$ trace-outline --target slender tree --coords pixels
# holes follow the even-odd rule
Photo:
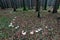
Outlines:
[[[30,7],[30,0],[27,0],[27,3],[28,9],[32,9]]]
[[[9,0],[5,0],[6,4],[6,8],[9,8],[8,4]]]
[[[8,0],[9,2],[8,3],[10,9],[11,7],[11,2],[12,1]]]
[[[23,0],[23,11],[27,11],[26,10],[25,0]]]
[[[31,0],[31,8],[32,10],[34,5],[33,4],[33,0]]]
[[[1,0],[0,1],[0,8],[1,6]]]
[[[38,3],[39,1],[40,0],[36,0],[36,11],[39,11],[38,5],[39,6],[38,4],[40,3]]]
[[[0,5],[2,9],[5,9],[4,2],[4,0],[0,0],[0,4],[2,5]]]
[[[40,11],[38,11],[38,16],[36,17],[40,18]]]
[[[45,0],[45,2],[43,10],[46,10],[47,6],[47,0]]]
[[[15,3],[16,0],[13,1],[14,5],[13,3],[14,7],[13,8],[15,12],[16,10],[16,1]]]
[[[33,9],[33,0],[27,0],[28,9]]]
[[[33,5],[31,4],[33,4],[32,1],[33,0],[30,0],[30,9],[34,8],[33,7]]]
[[[55,0],[55,3],[53,7],[53,13],[57,13],[57,11],[59,7],[60,0]]]
[[[38,12],[38,18],[40,18],[40,1],[38,0],[36,0],[36,12]]]
[[[23,2],[22,1],[24,0],[20,0],[20,5],[22,9],[23,6]]]

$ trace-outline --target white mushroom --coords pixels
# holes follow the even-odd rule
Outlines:
[[[42,29],[43,28],[39,28],[38,31],[41,31]]]
[[[15,20],[14,18],[13,21]]]
[[[18,29],[19,27],[20,26],[16,26],[15,29]]]
[[[11,21],[10,25],[14,24],[12,23]]]
[[[13,17],[16,18],[18,17]]]
[[[31,31],[30,34],[34,34],[34,31]]]
[[[9,25],[10,28],[12,25]]]
[[[18,26],[17,26],[18,28],[20,27]]]
[[[15,27],[15,29],[18,29],[18,27]]]
[[[14,26],[15,25],[10,26],[13,28]]]
[[[48,26],[45,26],[45,28],[48,28]]]
[[[10,27],[14,28],[12,27],[14,27],[14,24],[13,26],[11,22],[9,26]]]
[[[13,23],[11,22],[9,26],[10,27],[11,27]]]
[[[22,35],[26,35],[26,32],[22,31]]]
[[[35,30],[36,33],[40,31],[36,30]]]

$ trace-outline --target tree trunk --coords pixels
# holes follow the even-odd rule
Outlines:
[[[55,5],[53,7],[53,12],[51,13],[57,13],[58,7],[59,9],[59,4],[60,0],[56,0],[55,3]]]
[[[33,0],[31,0],[31,8],[32,10],[34,5],[33,4]]]
[[[38,11],[38,18],[40,18],[40,11]]]
[[[26,11],[25,0],[23,0],[23,11]]]
[[[14,7],[13,8],[15,12],[16,10],[16,3],[15,2],[16,0],[13,1],[14,5],[13,3]]]
[[[14,11],[16,11],[16,8],[14,6]]]
[[[38,2],[40,0],[36,0],[36,12],[39,11],[39,10],[38,5],[39,7]]]
[[[36,12],[38,12],[38,18],[40,18],[40,1],[38,0],[36,0]]]
[[[6,4],[6,8],[9,8],[8,3],[9,0],[5,0]]]
[[[28,9],[32,9],[30,7],[30,0],[27,0],[27,3]]]
[[[5,9],[4,5],[3,0],[0,0],[1,4],[1,9]]]
[[[46,10],[47,6],[47,0],[45,0],[45,4],[43,10]]]

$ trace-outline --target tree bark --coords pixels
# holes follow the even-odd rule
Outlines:
[[[45,0],[45,1],[44,9],[42,10],[46,10],[47,6],[47,0]]]
[[[40,0],[36,0],[36,12],[39,11],[38,5],[39,7],[38,3],[39,5],[38,1]]]
[[[53,12],[51,13],[57,13],[57,11],[59,7],[60,0],[56,0],[55,3],[55,5],[53,7]]]
[[[0,0],[1,5],[1,9],[5,9],[4,5],[3,0]]]
[[[40,1],[38,0],[36,0],[36,12],[38,12],[38,18],[40,18]]]
[[[16,11],[16,7],[17,9],[15,1],[17,0],[14,0],[13,3],[14,6],[13,7],[14,11]]]
[[[23,0],[23,11],[26,11],[25,0]]]

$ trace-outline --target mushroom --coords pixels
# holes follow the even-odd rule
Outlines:
[[[26,35],[26,31],[25,33],[23,29],[22,34],[22,35]]]
[[[34,31],[31,31],[30,34],[34,34]]]

